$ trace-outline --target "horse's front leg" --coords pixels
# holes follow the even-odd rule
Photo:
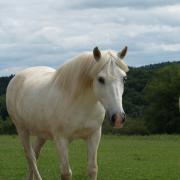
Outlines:
[[[88,172],[90,179],[91,180],[97,180],[98,165],[97,164],[97,152],[101,136],[101,127],[96,131],[87,139],[88,153]]]
[[[67,139],[55,137],[54,140],[56,147],[59,157],[60,161],[61,179],[62,180],[70,180],[72,176],[71,167],[70,169],[68,154],[68,147],[69,141]]]

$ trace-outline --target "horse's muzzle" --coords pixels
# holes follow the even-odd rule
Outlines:
[[[116,113],[111,116],[111,121],[115,129],[116,128],[122,128],[125,121],[126,117],[125,113]]]

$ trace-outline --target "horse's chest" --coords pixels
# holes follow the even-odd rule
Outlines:
[[[83,138],[85,139],[89,137],[94,131],[95,130],[99,128],[102,124],[104,117],[104,113],[98,114],[97,116],[96,112],[94,115],[93,113],[89,114],[88,113],[86,114],[82,114],[82,116],[80,115],[76,115],[76,117],[72,117],[69,122],[70,122],[68,126],[69,126],[69,130],[71,131],[70,136],[72,136],[72,138]]]
[[[92,134],[93,130],[92,128],[82,128],[84,129],[79,129],[74,131],[72,135],[72,138],[81,138],[86,139],[87,138]]]

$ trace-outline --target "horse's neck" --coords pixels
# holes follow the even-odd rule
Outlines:
[[[92,85],[93,81],[89,74],[88,75],[89,71],[87,67],[82,70],[77,68],[76,66],[78,66],[78,62],[77,64],[70,66],[70,64],[65,65],[62,67],[55,73],[54,80],[55,85],[59,88],[60,91],[62,91],[73,101],[75,100],[83,97],[83,98],[87,99],[87,97],[93,97],[93,101],[95,99],[92,90]],[[74,69],[77,69],[77,71],[75,71],[72,69],[74,66]],[[73,61],[72,63],[74,63]]]
[[[77,99],[74,103],[75,104],[71,104],[69,105],[73,107],[72,108],[77,110],[77,112],[83,112],[83,114],[87,114],[91,112],[91,114],[95,114],[94,113],[96,114],[99,108],[102,109],[101,105],[97,100],[93,93],[92,92],[90,93],[91,92],[87,93]]]
[[[87,91],[85,91],[87,92],[83,94],[82,97],[79,98],[83,101],[89,102],[87,103],[92,104],[93,104],[97,102],[97,99],[94,93],[92,88],[90,89]]]
[[[89,89],[84,91],[82,90],[81,94],[76,97],[76,96],[71,99],[70,97],[70,104],[76,104],[77,106],[81,106],[83,108],[90,107],[97,103],[97,98],[95,96],[92,88]],[[67,96],[69,95],[67,94],[66,94]]]

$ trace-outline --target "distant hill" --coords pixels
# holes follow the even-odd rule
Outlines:
[[[169,62],[168,60],[168,62],[164,62],[155,64],[151,64],[139,67],[137,67],[141,69],[144,68],[142,69],[152,70],[156,70],[163,67],[170,65],[171,65],[175,64],[173,65],[180,64],[180,61]]]
[[[148,65],[135,68],[136,67],[130,67],[130,71],[128,73],[128,79],[125,85],[125,89],[124,96],[123,100],[124,108],[127,114],[132,117],[138,117],[143,115],[144,108],[145,108],[147,104],[146,103],[143,96],[144,94],[144,92],[143,91],[149,81],[151,81],[154,76],[154,73],[158,70],[165,67],[173,65],[180,65],[180,61],[176,61],[178,62],[167,62],[163,63],[153,64]]]

